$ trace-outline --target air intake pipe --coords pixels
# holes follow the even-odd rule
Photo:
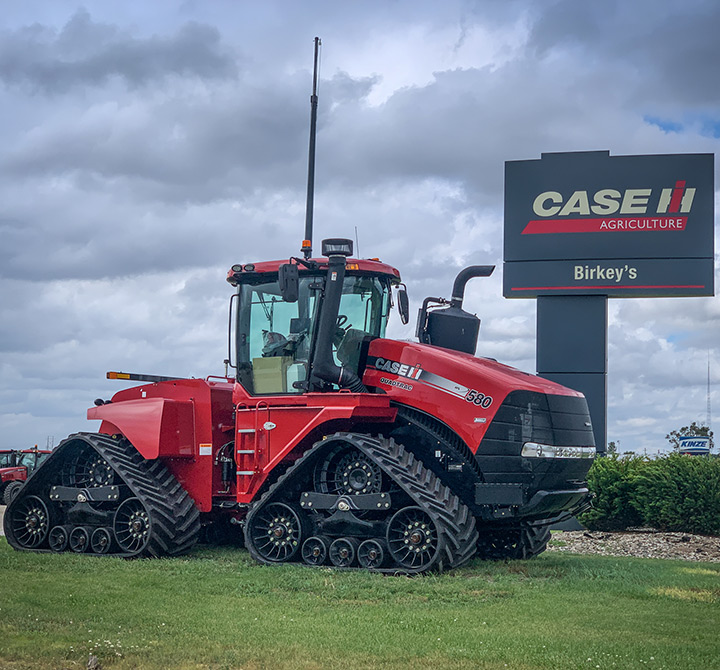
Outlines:
[[[476,316],[467,312],[462,309],[465,287],[470,278],[490,276],[494,270],[495,266],[478,266],[468,267],[460,271],[455,280],[449,306],[429,309],[431,302],[438,306],[448,305],[448,301],[444,299],[434,298],[426,298],[420,310],[418,319],[417,336],[420,342],[470,354],[475,353],[480,325],[480,319]]]
[[[336,365],[332,355],[332,344],[335,336],[346,266],[346,258],[352,254],[353,244],[351,240],[341,239],[328,239],[322,241],[322,255],[328,257],[328,269],[325,283],[324,296],[316,340],[311,372],[311,384],[313,376],[325,382],[336,384],[342,388],[346,388],[355,393],[367,392],[367,389],[357,375],[347,368]]]

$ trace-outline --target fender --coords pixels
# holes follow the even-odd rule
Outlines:
[[[179,400],[157,397],[115,402],[87,409],[87,419],[102,420],[100,432],[107,434],[121,433],[132,443],[145,459],[193,457],[195,448],[195,428],[194,403],[189,400]]]

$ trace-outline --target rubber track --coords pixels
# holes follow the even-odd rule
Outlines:
[[[134,553],[118,552],[110,555],[126,557],[145,556],[173,556],[188,552],[195,545],[200,531],[199,512],[193,501],[182,486],[162,462],[158,460],[145,460],[135,448],[124,438],[116,439],[104,434],[90,433],[76,433],[63,440],[55,450],[61,449],[66,444],[77,441],[85,442],[107,461],[122,481],[143,504],[151,521],[150,538],[143,550]]]
[[[318,451],[329,446],[329,442],[344,441],[363,452],[377,463],[394,482],[407,493],[416,505],[424,509],[442,530],[445,540],[445,555],[429,569],[440,571],[462,565],[475,555],[478,537],[474,518],[468,507],[430,470],[414,455],[392,439],[353,433],[336,433],[313,445],[261,498],[251,509],[246,522],[247,529],[252,519],[265,504],[272,501],[286,491],[293,490],[293,479],[303,474],[302,470],[315,459]],[[400,568],[386,568],[373,571],[397,574],[417,574],[417,572]],[[260,562],[266,562],[253,551],[251,542],[246,539],[246,543],[253,557]]]

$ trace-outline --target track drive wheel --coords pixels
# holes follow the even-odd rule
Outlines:
[[[381,492],[382,484],[382,471],[378,464],[360,450],[349,448],[346,444],[341,444],[330,452],[316,467],[314,476],[315,490],[321,493],[344,495],[356,495]]]

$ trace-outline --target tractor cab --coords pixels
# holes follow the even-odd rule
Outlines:
[[[328,391],[350,386],[356,380],[368,342],[384,335],[392,303],[392,288],[401,286],[399,271],[377,260],[350,259],[343,253],[334,253],[338,248],[323,244],[323,252],[330,257],[317,259],[295,259],[235,265],[229,270],[227,281],[238,288],[231,303],[230,333],[231,365],[235,368],[237,381],[252,395],[299,393],[306,391]],[[343,252],[352,250],[352,241],[343,240]]]

